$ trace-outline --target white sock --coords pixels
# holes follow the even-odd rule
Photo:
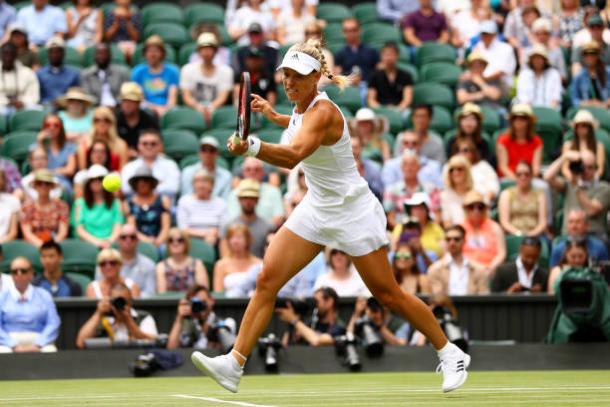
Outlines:
[[[451,342],[448,341],[443,348],[442,348],[438,350],[437,351],[438,356],[441,357],[445,355],[453,350],[454,346]]]
[[[237,352],[235,351],[233,351],[229,353],[233,362],[234,367],[240,370],[244,369],[243,368],[243,366],[241,365],[236,357],[233,352]],[[244,359],[244,365],[247,360],[243,355],[242,355],[238,353],[238,355]]]

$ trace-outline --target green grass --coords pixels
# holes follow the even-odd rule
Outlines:
[[[402,373],[244,376],[239,394],[231,394],[221,389],[209,379],[201,377],[173,378],[23,381],[10,381],[0,382],[0,406],[119,406],[244,406],[248,407],[345,406],[353,407],[360,406],[510,406],[608,406],[610,402],[610,370],[596,371],[472,372],[466,385],[460,390],[447,394],[440,393],[440,376],[429,373]]]

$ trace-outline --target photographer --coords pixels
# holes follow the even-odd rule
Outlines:
[[[599,238],[607,242],[606,223],[606,215],[610,205],[610,185],[604,181],[600,181],[596,175],[597,167],[595,155],[588,150],[580,151],[568,150],[552,163],[546,171],[544,178],[555,190],[566,193],[563,213],[567,214],[573,209],[581,208],[585,211],[589,225],[589,231]],[[572,177],[567,179],[558,177],[562,167],[567,161]],[[567,234],[567,216],[565,216],[562,228],[562,235]]]
[[[407,345],[407,337],[409,330],[409,325],[403,321],[393,316],[386,308],[382,307],[376,299],[372,297],[367,299],[359,297],[356,301],[353,313],[347,327],[347,332],[356,333],[359,324],[368,324],[373,326],[374,330],[380,335],[384,343],[390,345]]]
[[[201,285],[193,285],[187,292],[185,298],[181,299],[178,305],[176,317],[172,326],[168,339],[167,348],[172,349],[183,347],[192,347],[197,349],[216,348],[220,348],[225,345],[221,344],[217,335],[215,335],[215,329],[221,325],[227,327],[233,335],[235,332],[235,321],[231,318],[223,320],[219,319],[213,311],[214,301],[206,287]]]
[[[139,340],[155,340],[158,334],[156,324],[154,318],[146,312],[132,308],[132,298],[129,288],[123,283],[118,283],[111,288],[110,293],[110,298],[103,298],[98,302],[96,310],[90,318],[81,328],[78,334],[76,342],[78,348],[82,348],[86,347],[86,340],[92,338],[100,338],[107,337],[112,342],[116,341]]]
[[[321,287],[314,292],[314,298],[316,306],[313,312],[311,319],[306,323],[302,321],[300,316],[296,313],[291,303],[287,303],[285,308],[276,308],[276,312],[281,320],[291,325],[294,333],[290,339],[290,343],[298,343],[301,339],[313,347],[333,345],[336,337],[344,335],[346,331],[344,323],[338,318],[338,295],[335,290],[329,287]]]

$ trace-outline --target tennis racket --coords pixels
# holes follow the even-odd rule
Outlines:
[[[250,132],[251,102],[251,87],[250,76],[248,72],[243,72],[241,75],[240,84],[238,105],[236,130],[233,136],[238,143],[240,141],[237,139],[246,140]]]

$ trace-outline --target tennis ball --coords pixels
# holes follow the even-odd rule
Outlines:
[[[120,176],[116,173],[110,173],[103,178],[102,185],[105,190],[113,193],[118,191],[121,187],[121,180]]]

